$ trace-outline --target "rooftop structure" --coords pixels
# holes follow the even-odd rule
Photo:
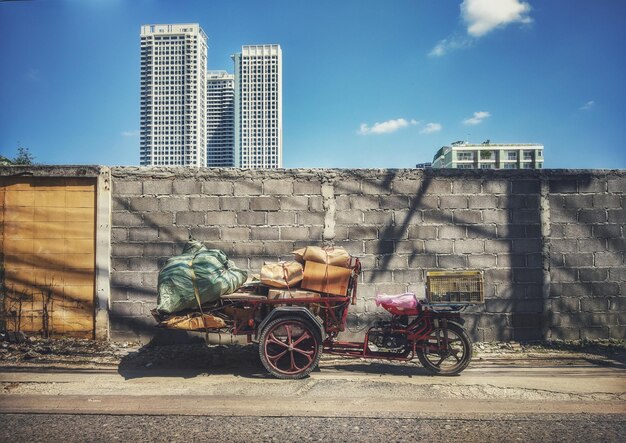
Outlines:
[[[480,144],[473,144],[462,141],[453,142],[450,146],[445,146],[439,149],[433,159],[432,168],[480,169],[543,169],[544,158],[543,153],[544,146],[540,144],[516,143],[491,143],[489,139]]]

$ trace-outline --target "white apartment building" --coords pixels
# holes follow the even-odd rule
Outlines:
[[[280,46],[276,44],[242,46],[242,52],[232,56],[234,62],[235,88],[235,158],[236,166],[243,168],[282,168],[282,52]]]
[[[198,24],[167,24],[163,25],[145,25],[141,27],[141,96],[140,119],[140,166],[179,166],[202,167],[206,166],[207,129],[206,123],[207,89],[206,73],[208,48],[207,37]]]
[[[542,169],[544,161],[543,150],[545,146],[538,144],[494,144],[488,140],[480,144],[472,144],[461,141],[455,142],[448,146],[441,147],[433,158],[432,168],[482,169]]]
[[[234,110],[235,88],[234,75],[223,71],[209,71],[207,77],[207,167],[235,167],[235,145]]]

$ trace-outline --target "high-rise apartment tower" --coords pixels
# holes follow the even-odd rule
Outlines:
[[[234,75],[221,71],[209,71],[207,78],[207,167],[235,167],[234,124],[234,100],[235,96]]]
[[[164,25],[145,25],[141,27],[141,91],[140,124],[140,166],[166,166],[175,165],[197,167],[206,166],[207,126],[206,108],[207,94],[206,74],[208,48],[207,37],[198,24],[168,24]]]
[[[235,159],[237,167],[246,168],[282,168],[282,52],[280,46],[275,44],[268,45],[250,45],[242,47],[242,52],[233,55],[235,76]]]

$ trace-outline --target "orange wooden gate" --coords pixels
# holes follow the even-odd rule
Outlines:
[[[0,231],[0,258],[3,265],[2,305],[4,321],[8,330],[40,333],[45,336],[74,336],[88,338],[94,338],[95,254],[95,232],[96,178],[2,177],[0,181],[0,220],[2,224]]]

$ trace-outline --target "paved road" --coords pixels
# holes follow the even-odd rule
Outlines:
[[[582,360],[542,361],[530,365],[528,360],[487,361],[477,362],[457,377],[429,377],[418,367],[354,361],[349,363],[326,360],[312,376],[304,380],[284,381],[268,378],[259,366],[210,372],[206,371],[157,368],[123,370],[118,367],[86,369],[40,368],[0,368],[0,422],[0,441],[109,441],[115,439],[146,441],[212,440],[217,441],[414,441],[418,440],[445,441],[456,439],[467,441],[619,441],[626,432],[626,371],[621,365],[601,366]]]

